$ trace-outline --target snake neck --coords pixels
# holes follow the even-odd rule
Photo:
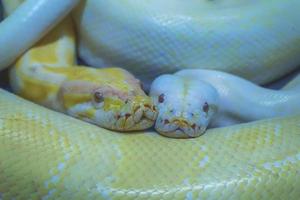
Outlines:
[[[219,107],[218,113],[213,120],[211,124],[212,127],[217,127],[230,125],[243,122],[246,122],[268,118],[290,115],[300,113],[299,99],[300,97],[298,87],[291,88],[287,90],[275,90],[264,88],[244,79],[227,73],[209,70],[184,70],[178,73],[179,75],[202,80],[212,85],[217,91],[219,95],[218,107]]]

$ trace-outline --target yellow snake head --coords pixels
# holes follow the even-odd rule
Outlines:
[[[151,127],[156,119],[157,115],[156,109],[152,102],[151,98],[147,96],[141,88],[140,82],[125,70],[117,68],[98,69],[89,69],[83,68],[82,74],[80,76],[81,78],[76,77],[75,80],[69,80],[64,82],[59,93],[60,102],[63,102],[63,106],[66,113],[70,115],[92,123],[108,129],[121,131],[142,130]]]
[[[175,138],[185,138],[196,137],[204,133],[211,120],[217,111],[217,105],[218,95],[215,89],[211,86],[201,81],[184,79],[184,78],[174,75],[163,75],[154,80],[151,86],[150,95],[157,106],[158,111],[159,113],[156,121],[155,128],[162,135]]]

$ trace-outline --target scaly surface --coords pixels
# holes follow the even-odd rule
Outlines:
[[[300,116],[272,119],[226,128],[209,130],[203,137],[190,140],[175,140],[164,138],[152,132],[145,132],[126,135],[108,131],[32,104],[1,90],[0,97],[0,199],[96,199],[184,199],[203,198],[220,199],[299,199],[300,173]],[[282,1],[277,0],[258,2],[216,1],[190,1],[188,5],[178,1],[167,2],[155,1],[146,5],[138,1],[124,1],[123,5],[115,2],[89,0],[86,5],[79,32],[81,37],[81,54],[89,63],[108,64],[112,62],[126,66],[131,66],[130,70],[141,75],[149,73],[153,75],[186,67],[206,67],[215,66],[219,69],[243,75],[258,82],[270,80],[294,68],[299,62],[299,0]],[[49,3],[35,10],[36,1],[31,1],[8,20],[1,24],[1,38],[7,45],[0,45],[0,55],[9,55],[0,57],[1,68],[6,67],[16,56],[40,37],[49,26],[58,21],[58,18],[46,18],[47,24],[32,35],[30,25],[36,20],[44,22],[39,16],[49,10],[48,16],[61,17],[75,1],[66,1],[64,9],[54,9],[59,3],[40,0]],[[25,21],[17,15],[25,16]],[[34,11],[35,16],[29,14]],[[172,5],[171,9],[165,6]]]
[[[0,198],[5,199],[68,199],[164,199],[196,199],[200,198],[221,199],[299,199],[300,195],[300,116],[296,116],[260,121],[254,123],[224,128],[208,130],[207,134],[195,139],[183,140],[175,140],[162,137],[152,132],[146,132],[127,135],[111,132],[38,106],[1,90],[0,99]]]
[[[40,39],[56,24],[65,17],[80,0],[67,0],[63,1],[57,0],[50,1],[46,0],[28,0],[23,4],[12,14],[0,23],[0,70],[4,69],[10,65],[15,61],[18,56],[22,55],[26,50]],[[23,0],[10,0],[12,1],[2,0],[5,15],[6,15],[13,11]]]
[[[156,117],[156,111],[150,99],[142,90],[140,86],[140,82],[128,72],[119,68],[98,69],[76,65],[75,33],[71,17],[68,16],[35,45],[18,58],[10,73],[10,81],[13,91],[24,98],[53,109],[112,130],[126,131],[133,130],[143,130],[152,126]],[[14,14],[13,9],[17,8],[17,4],[23,1],[16,0],[14,1],[5,1],[4,4],[8,9],[6,10],[7,14]],[[29,2],[24,2],[16,12]],[[38,7],[37,9],[43,9]]]
[[[109,66],[114,65],[126,68],[143,80],[150,80],[163,73],[169,73],[188,68],[200,69],[200,68],[221,70],[235,74],[258,83],[265,83],[275,79],[296,68],[300,62],[300,14],[299,10],[300,0],[291,0],[287,1],[275,0],[248,1],[244,0],[191,0],[187,2],[179,0],[155,0],[149,1],[131,0],[117,1],[95,0],[83,0],[77,8],[74,16],[76,19],[79,38],[79,55],[92,66]]]

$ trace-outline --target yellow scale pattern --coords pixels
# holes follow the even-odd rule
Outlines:
[[[26,99],[45,105],[52,104],[57,101],[57,94],[61,88],[62,83],[67,81],[82,82],[81,85],[85,83],[100,85],[104,83],[121,91],[127,92],[129,90],[134,90],[134,88],[126,82],[131,75],[125,70],[118,68],[113,68],[97,69],[84,66],[77,66],[75,60],[75,39],[74,28],[72,23],[72,19],[70,16],[65,19],[55,28],[17,60],[15,65],[12,70],[11,81],[15,92]],[[68,108],[83,100],[89,99],[92,97],[88,96],[79,95],[75,92],[71,95],[75,96],[74,100],[68,101],[68,105],[64,105]],[[109,106],[106,110],[110,110]]]
[[[225,128],[208,130],[206,134],[198,138],[185,140],[180,140],[165,138],[151,131],[141,132],[134,134],[121,134],[103,129],[36,105],[13,95],[0,89],[0,199],[121,199],[268,199],[300,199],[300,116],[272,119]]]
[[[75,65],[75,37],[71,17],[67,17],[53,30],[48,33],[46,37],[42,38],[34,47],[30,49],[16,61],[15,65],[13,68],[14,73],[11,77],[11,82],[16,92],[27,99],[37,102],[42,103],[46,102],[51,96],[56,96],[57,91],[59,90],[60,84],[65,78],[66,80],[68,74],[76,73],[77,69],[69,68]],[[50,70],[58,71],[56,74]],[[66,71],[65,73],[59,73],[59,71]]]

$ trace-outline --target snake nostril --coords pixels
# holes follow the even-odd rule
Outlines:
[[[167,124],[171,122],[167,119],[165,119],[164,122],[164,124]]]
[[[126,113],[125,116],[126,121],[131,115],[130,113]]]
[[[196,128],[196,124],[195,123],[191,126],[192,128],[193,129],[195,130]]]

